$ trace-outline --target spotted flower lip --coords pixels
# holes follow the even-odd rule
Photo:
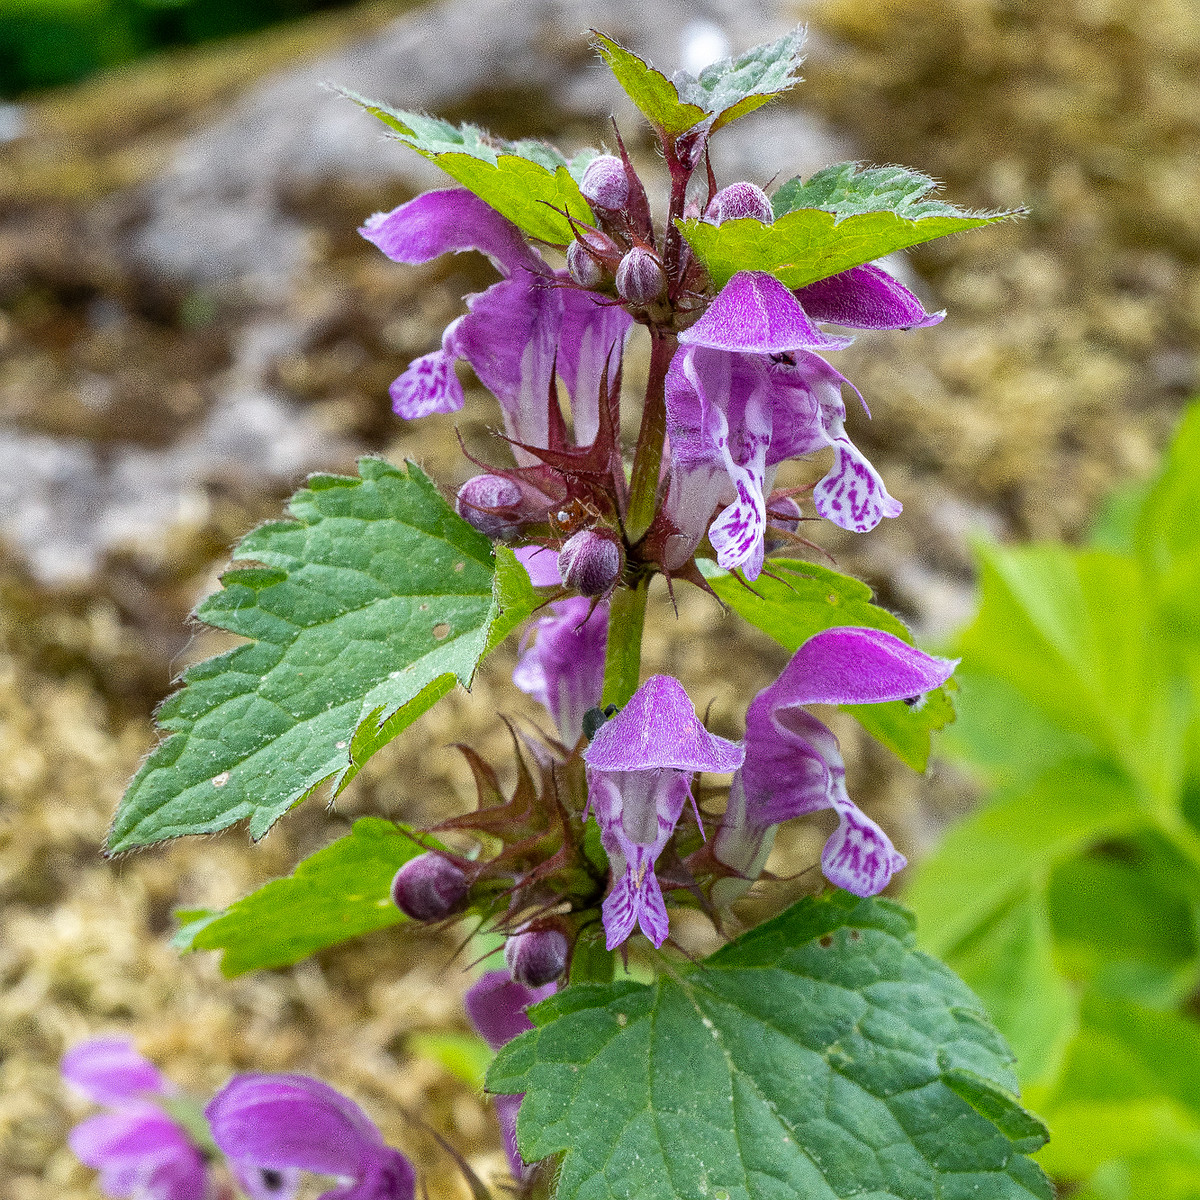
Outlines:
[[[618,714],[600,728],[583,755],[588,768],[589,803],[596,816],[614,880],[601,910],[609,951],[625,941],[637,926],[657,948],[669,934],[669,920],[654,865],[670,838],[686,804],[691,799],[690,776],[696,772],[726,773],[738,769],[745,756],[741,747],[704,729],[682,685],[671,676],[657,675],[647,680]]]
[[[379,1131],[357,1104],[322,1082],[299,1074],[246,1074],[236,1076],[211,1100],[205,1110],[218,1148],[232,1161],[260,1172],[293,1172],[299,1170],[338,1177],[346,1182],[323,1193],[320,1200],[413,1200],[415,1193],[415,1171],[406,1156],[385,1144]]]
[[[468,300],[468,312],[445,328],[441,349],[415,359],[390,387],[394,411],[407,419],[462,409],[465,397],[453,367],[458,358],[466,359],[482,383],[500,400],[509,437],[530,446],[548,446],[546,398],[556,371],[571,395],[577,442],[590,445],[599,427],[599,388],[613,345],[620,346],[633,322],[628,313],[602,296],[575,287],[566,272],[555,272],[529,245],[517,227],[465,188],[452,188],[425,193],[389,212],[372,215],[358,231],[394,261],[419,264],[448,253],[475,249],[487,255],[505,278]],[[517,446],[517,460],[528,465],[534,458]]]
[[[733,353],[702,346],[688,346],[677,352],[666,377],[666,398],[671,449],[671,480],[667,503],[668,516],[693,548],[707,532],[722,568],[742,568],[750,580],[758,577],[764,560],[768,493],[779,463],[832,446],[834,465],[814,489],[814,506],[820,515],[847,529],[864,533],[884,518],[898,515],[902,506],[890,496],[876,471],[850,440],[844,428],[845,408],[841,393],[848,380],[817,354],[801,350],[790,351],[784,361],[763,354]],[[727,506],[709,524],[716,505]]]
[[[872,629],[845,627],[822,631],[803,643],[775,682],[756,696],[746,713],[745,762],[735,781],[736,804],[731,805],[713,843],[714,857],[739,871],[752,861],[761,869],[760,848],[770,829],[786,820],[831,807],[838,814],[838,828],[827,841],[822,857],[823,874],[833,883],[859,896],[877,895],[906,863],[882,830],[850,801],[845,785],[845,769],[836,738],[823,723],[802,708],[806,705],[879,703],[918,696],[946,683],[958,662],[925,654],[890,634]]]

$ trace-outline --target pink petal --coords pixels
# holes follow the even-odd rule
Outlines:
[[[907,329],[931,326],[944,320],[945,312],[927,314],[918,298],[887,272],[874,264],[866,264],[845,271],[797,290],[795,294],[811,320],[864,329]]]

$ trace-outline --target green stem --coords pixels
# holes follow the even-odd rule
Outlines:
[[[602,707],[612,703],[623,707],[638,688],[640,677],[641,645],[650,577],[644,577],[633,587],[622,587],[614,592],[611,603],[602,700]]]
[[[637,445],[635,449],[630,485],[629,501],[625,518],[625,531],[628,542],[633,545],[645,534],[655,515],[666,428],[665,395],[665,377],[676,347],[674,334],[650,328],[652,341],[650,368]]]
[[[651,327],[651,359],[641,423],[631,473],[629,499],[624,521],[626,540],[632,545],[642,538],[653,520],[656,509],[666,429],[665,394],[665,377],[676,347],[674,334]],[[637,577],[634,586],[617,588],[611,601],[602,704],[624,706],[637,689],[640,679],[641,649],[650,575]]]

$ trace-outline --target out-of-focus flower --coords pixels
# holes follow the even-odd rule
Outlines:
[[[472,1025],[493,1050],[498,1050],[521,1033],[534,1028],[526,1013],[527,1007],[555,993],[557,984],[551,983],[535,989],[513,980],[503,971],[485,973],[464,995],[464,1006]],[[493,1096],[511,1173],[520,1181],[528,1175],[529,1167],[520,1156],[516,1140],[516,1121],[523,1094]]]
[[[549,614],[536,620],[525,635],[518,664],[513,674],[514,684],[542,704],[553,717],[562,743],[571,749],[582,735],[584,713],[598,704],[602,693],[609,607],[603,602],[594,607],[586,597],[570,597],[549,604]],[[516,551],[536,587],[561,584],[555,554],[537,547],[526,547]]]
[[[212,1185],[203,1152],[158,1101],[177,1092],[153,1064],[141,1056],[127,1038],[98,1038],[76,1045],[62,1057],[62,1079],[89,1099],[108,1108],[108,1112],[86,1119],[70,1131],[67,1142],[79,1161],[99,1171],[101,1188],[107,1195],[121,1200],[209,1200]]]
[[[324,1083],[303,1075],[237,1075],[212,1098],[205,1110],[216,1144],[243,1176],[252,1173],[292,1177],[301,1170],[340,1178],[343,1182],[322,1194],[321,1200],[413,1200],[415,1193],[415,1170],[406,1156],[385,1144],[379,1131],[358,1105]]]
[[[614,878],[601,910],[609,951],[626,940],[637,924],[655,946],[661,946],[669,931],[668,916],[653,866],[672,834],[686,802],[691,799],[690,776],[696,772],[726,773],[740,767],[745,753],[740,747],[705,730],[681,684],[671,676],[655,675],[646,681],[617,715],[600,727],[583,756],[588,765],[589,801],[597,819]]]

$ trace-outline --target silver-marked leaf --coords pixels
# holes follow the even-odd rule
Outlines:
[[[652,124],[673,138],[712,118],[712,131],[758,108],[797,82],[805,31],[800,26],[774,42],[757,46],[734,59],[726,58],[704,68],[697,77],[681,70],[669,78],[608,36],[594,31],[594,45],[633,102]]]
[[[860,169],[856,163],[841,163],[824,169],[805,182],[797,178],[782,185],[771,198],[776,220],[768,225],[751,218],[724,221],[719,227],[698,219],[681,222],[679,226],[718,288],[740,270],[768,271],[793,289],[944,235],[983,226],[1014,216],[1019,212],[971,213],[926,197],[935,184],[922,174],[897,167]]]
[[[290,876],[271,881],[222,911],[193,910],[176,914],[183,924],[172,940],[179,951],[222,950],[221,971],[228,978],[254,970],[291,965],[323,949],[406,919],[391,901],[390,884],[398,868],[423,850],[403,828],[377,817],[363,817],[355,822],[352,831],[299,863]]]
[[[569,159],[548,143],[536,140],[506,141],[470,124],[456,125],[421,113],[397,110],[344,89],[340,92],[386,124],[401,141],[437,165],[528,234],[551,244],[566,245],[575,237],[564,212],[589,223],[594,220],[591,209],[579,191],[578,183],[586,166],[598,152],[585,149]]]
[[[875,1200],[1051,1200],[1051,1185],[1026,1155],[1046,1141],[1045,1127],[1020,1107],[1008,1049],[967,987],[942,965],[913,949],[912,918],[896,904],[835,893],[805,899],[690,970],[645,985],[626,983],[572,986],[531,1010],[536,1027],[501,1050],[487,1075],[492,1092],[526,1093],[518,1119],[519,1146],[527,1161],[562,1153],[555,1200],[843,1200],[852,1197]]]
[[[814,634],[833,627],[855,626],[881,630],[913,645],[912,636],[902,621],[872,601],[872,591],[866,584],[825,567],[801,560],[770,558],[765,572],[750,587],[709,560],[699,560],[700,569],[717,596],[746,620],[792,653]],[[955,719],[951,683],[929,694],[921,704],[908,705],[904,701],[843,706],[868,732],[915,770],[923,771],[928,763],[932,731],[941,730]]]
[[[536,603],[527,574],[505,546],[493,553],[491,544],[450,509],[426,475],[411,462],[402,471],[378,459],[361,459],[359,477],[316,475],[288,504],[292,519],[267,523],[248,535],[235,550],[235,559],[260,564],[226,572],[222,589],[198,606],[200,620],[252,640],[234,650],[189,668],[178,691],[158,711],[159,724],[168,734],[137,772],[114,818],[107,849],[112,853],[186,834],[215,832],[248,817],[251,837],[258,838],[287,810],[326,783],[335,796],[373,752],[459,683],[469,685],[476,665],[489,646],[529,615]]]

